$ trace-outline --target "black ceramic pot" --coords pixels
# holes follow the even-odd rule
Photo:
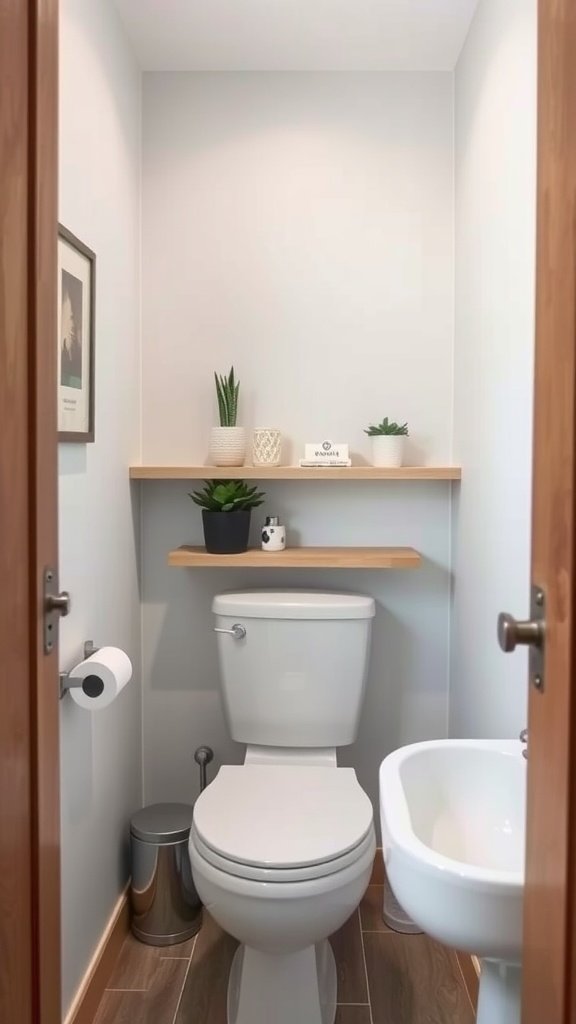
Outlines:
[[[202,514],[206,550],[210,553],[223,554],[241,553],[247,551],[251,516],[251,510],[242,510],[231,512],[220,512],[203,509]]]

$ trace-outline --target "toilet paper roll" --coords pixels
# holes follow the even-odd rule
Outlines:
[[[111,704],[132,677],[132,664],[127,654],[121,649],[114,647],[103,647],[88,658],[79,663],[70,673],[71,678],[84,680],[82,687],[72,687],[69,693],[78,706],[88,710],[100,710]]]

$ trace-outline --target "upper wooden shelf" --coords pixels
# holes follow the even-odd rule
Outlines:
[[[203,547],[183,546],[170,552],[168,558],[168,565],[179,567],[292,568],[387,569],[409,569],[418,568],[421,563],[421,557],[418,551],[410,547],[292,547],[280,552],[272,552],[253,549],[237,554],[219,555],[208,553]]]
[[[383,468],[368,466],[355,466],[344,468],[302,468],[295,466],[258,467],[252,466],[233,467],[193,466],[176,467],[170,466],[150,466],[130,466],[130,478],[140,480],[250,479],[259,480],[333,480],[374,481],[393,480],[406,481],[439,480],[443,481],[460,480],[462,473],[461,467],[453,466],[405,466],[398,468]]]

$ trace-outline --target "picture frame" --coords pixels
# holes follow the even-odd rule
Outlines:
[[[86,444],[95,441],[95,312],[96,254],[63,225],[58,226],[58,319],[57,342],[58,442]]]

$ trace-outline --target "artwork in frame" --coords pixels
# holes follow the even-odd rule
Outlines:
[[[58,329],[57,334],[58,354],[57,372],[58,386],[58,441],[77,443],[93,442],[95,437],[94,408],[95,326],[95,253],[60,224],[58,234]]]

